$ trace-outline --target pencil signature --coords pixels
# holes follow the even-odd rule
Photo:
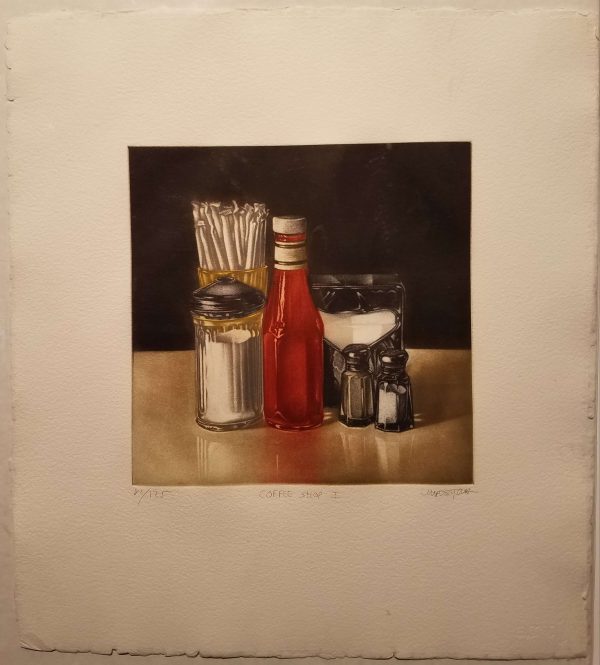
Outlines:
[[[453,500],[456,496],[472,494],[473,493],[478,493],[472,488],[469,487],[465,488],[460,488],[438,489],[429,489],[422,494],[425,496],[431,496],[435,497],[446,496],[451,496]]]

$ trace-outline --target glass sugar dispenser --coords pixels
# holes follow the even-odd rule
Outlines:
[[[263,407],[262,364],[262,319],[265,297],[262,292],[227,275],[194,292],[192,298],[192,315],[195,331],[196,379],[196,422],[204,428],[217,431],[230,430],[241,428],[261,418]]]
[[[375,413],[375,428],[379,430],[399,432],[414,428],[413,404],[411,382],[406,370],[409,354],[404,350],[390,349],[382,352],[379,357],[379,370],[377,375],[375,393],[376,402]]]
[[[343,351],[345,362],[345,368],[341,376],[341,398],[339,418],[340,422],[349,427],[364,427],[373,422],[373,381],[369,366],[370,354],[368,346],[364,344],[352,344],[345,347]]]

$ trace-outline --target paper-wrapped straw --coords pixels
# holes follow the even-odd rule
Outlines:
[[[200,239],[200,244],[202,252],[199,256],[203,256],[207,267],[210,270],[215,270],[216,263],[214,250],[211,241],[209,241],[209,227],[204,225],[198,229],[197,237],[198,235]]]
[[[232,218],[233,220],[234,245],[236,262],[237,262],[237,269],[241,269],[243,267],[241,229],[240,209],[236,201],[234,199],[233,204]]]
[[[251,224],[250,227],[252,230],[248,236],[249,240],[247,250],[245,265],[245,269],[249,269],[256,265],[254,262],[254,248],[256,244],[256,234],[253,228],[256,224]]]
[[[213,244],[216,253],[217,261],[217,270],[228,270],[229,268],[226,262],[226,255],[224,251],[222,240],[219,236],[218,232],[216,228],[212,228],[211,233]]]
[[[258,246],[259,251],[259,255],[257,260],[259,264],[263,265],[265,261],[265,255],[266,233],[266,215],[265,219],[261,222],[259,234],[260,234]]]
[[[231,213],[225,213],[221,215],[223,234],[225,249],[225,260],[228,269],[238,269],[236,256],[236,252],[234,248],[234,237],[233,228],[230,217]]]
[[[208,204],[207,209],[210,221],[220,237],[222,237],[220,213],[221,204],[218,202]]]
[[[218,202],[208,202],[192,201],[192,208],[200,266],[205,269],[215,271],[244,270],[263,266],[265,261],[266,224],[269,213],[264,203],[245,204],[241,207],[235,200],[228,204]]]

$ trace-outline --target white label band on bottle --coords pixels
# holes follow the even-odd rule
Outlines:
[[[275,253],[274,255],[275,267],[280,270],[293,270],[302,268],[306,266],[306,247],[304,243],[292,245],[276,243],[275,246]]]

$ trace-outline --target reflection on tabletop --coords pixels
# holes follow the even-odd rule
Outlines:
[[[211,485],[277,483],[338,484],[393,483],[472,483],[471,352],[462,350],[413,350],[411,354],[411,377],[414,387],[415,429],[400,433],[378,431],[372,425],[362,428],[348,428],[337,421],[337,410],[326,409],[324,426],[301,432],[280,431],[258,423],[246,429],[226,432],[212,432],[199,427],[194,420],[194,403],[193,352],[147,352],[134,354],[133,457],[133,480],[135,484],[154,485]]]
[[[204,431],[196,436],[197,484],[235,484],[248,482],[248,477],[252,477],[256,483],[348,483],[379,482],[390,482],[409,472],[411,468],[415,438],[414,430],[397,435],[378,431],[372,426],[361,428],[349,428],[340,425],[325,438],[315,436],[313,432],[304,432],[300,443],[295,433],[272,432],[274,436],[242,443],[238,438],[225,440],[219,438],[219,433]],[[326,415],[332,423],[338,418],[335,410],[326,410]]]

